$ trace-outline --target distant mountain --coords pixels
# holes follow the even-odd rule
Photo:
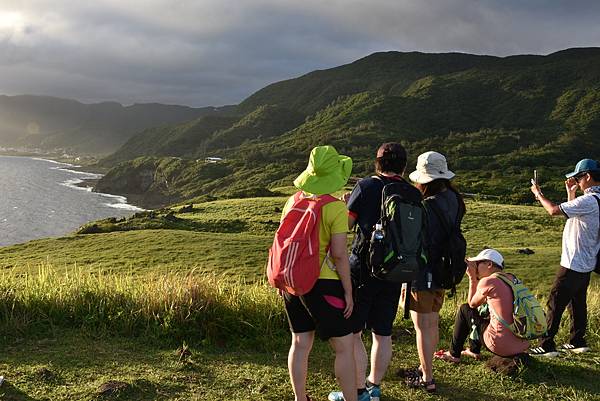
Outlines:
[[[150,130],[131,139],[123,149],[147,149],[147,157],[125,162],[126,157],[141,156],[141,152],[132,152],[112,160],[123,162],[98,183],[104,190],[133,195],[142,202],[151,197],[153,205],[205,195],[236,196],[263,194],[270,188],[288,184],[305,166],[309,150],[317,144],[331,144],[354,159],[356,176],[371,172],[374,151],[381,142],[394,140],[404,143],[410,153],[409,170],[419,153],[433,149],[447,154],[451,168],[457,171],[457,181],[464,191],[502,196],[507,201],[521,202],[530,199],[527,182],[533,168],[537,168],[546,181],[549,193],[563,193],[561,175],[583,157],[597,157],[600,150],[600,48],[567,49],[547,56],[523,55],[504,58],[463,54],[376,53],[350,64],[270,85],[244,100],[237,108],[246,116],[215,127],[214,119],[200,118],[191,124]],[[139,181],[135,174],[151,175],[171,185],[127,185]],[[202,156],[217,156],[225,159],[220,164],[204,163]],[[180,136],[187,138],[184,146],[169,146],[173,142],[178,143]]]
[[[234,148],[252,140],[262,141],[282,134],[300,125],[305,120],[303,115],[279,106],[269,105],[264,105],[242,117],[212,115],[206,116],[184,123],[169,127],[158,127],[145,130],[129,139],[119,150],[101,161],[101,165],[110,166],[122,161],[133,159],[142,156],[182,156],[191,158],[204,157],[219,154],[223,149]]]
[[[31,147],[49,151],[58,148],[80,153],[103,154],[114,152],[133,135],[146,128],[173,124],[205,116],[231,112],[234,108],[230,107],[214,108],[216,107],[194,108],[185,106],[167,105],[152,103],[126,106],[113,102],[106,102],[94,104],[85,104],[72,100],[41,96],[21,95],[23,96],[0,96],[0,146],[9,147]]]

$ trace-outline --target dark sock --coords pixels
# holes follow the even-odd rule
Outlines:
[[[369,387],[378,386],[380,385],[370,382],[367,378],[366,381],[366,386]]]

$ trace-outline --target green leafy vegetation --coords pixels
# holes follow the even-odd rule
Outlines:
[[[135,137],[120,151],[105,161],[122,161],[97,186],[103,191],[123,194],[148,207],[162,206],[204,195],[222,198],[266,194],[271,188],[289,184],[305,166],[308,153],[315,145],[330,144],[354,159],[354,175],[371,175],[375,149],[384,141],[400,141],[409,151],[409,170],[413,167],[418,154],[428,150],[436,150],[448,155],[450,168],[457,172],[457,183],[464,192],[493,196],[504,202],[527,203],[533,200],[527,188],[534,167],[539,170],[545,193],[555,199],[563,195],[563,177],[581,157],[594,157],[600,150],[596,137],[600,128],[600,68],[600,49],[569,49],[546,56],[518,56],[502,58],[461,54],[377,53],[350,64],[270,85],[246,99],[237,109],[246,116],[227,122],[220,116],[223,126],[214,126],[215,117],[205,117],[188,124],[150,130]],[[170,146],[182,136],[195,138],[181,147]],[[165,164],[169,164],[169,190],[164,189]],[[219,163],[204,163],[204,156],[223,158]],[[144,176],[152,179],[146,186],[135,186]],[[181,157],[177,163],[164,156]],[[130,160],[138,155],[155,157]]]

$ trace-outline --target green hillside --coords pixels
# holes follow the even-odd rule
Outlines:
[[[497,196],[504,201],[521,203],[532,201],[527,184],[534,168],[538,169],[547,193],[554,197],[562,196],[562,176],[582,157],[597,157],[600,147],[596,139],[600,131],[600,48],[566,50],[546,56],[516,56],[504,58],[461,54],[377,53],[350,64],[271,85],[251,96],[238,106],[247,115],[226,128],[213,126],[214,119],[203,118],[189,125],[152,130],[139,134],[109,160],[123,161],[100,182],[98,190],[127,195],[146,206],[155,207],[204,195],[216,197],[270,195],[269,189],[288,184],[304,168],[309,150],[318,144],[330,144],[355,159],[354,175],[371,174],[373,156],[378,145],[385,141],[401,141],[410,152],[409,169],[413,167],[417,154],[435,149],[448,155],[450,168],[457,171],[457,181],[464,192]],[[142,187],[127,184],[138,182],[141,176],[162,178],[165,174],[158,170],[168,163],[169,189],[158,182]],[[202,156],[216,156],[225,159],[217,166],[204,166]],[[195,138],[179,147],[168,146],[182,136]],[[172,161],[155,159],[165,156],[184,158],[175,166]],[[127,159],[142,155],[154,157],[132,161]]]
[[[289,336],[281,298],[264,281],[264,264],[285,196],[199,202],[189,206],[142,213],[124,220],[109,219],[85,225],[81,231],[102,233],[73,235],[0,248],[0,352],[0,370],[6,381],[0,389],[2,400],[223,400],[270,400],[292,399],[286,364]],[[506,401],[535,400],[597,400],[600,389],[597,381],[600,340],[599,276],[593,275],[588,297],[589,317],[588,341],[594,352],[585,355],[565,354],[553,360],[537,359],[511,377],[490,371],[483,362],[464,360],[458,366],[435,360],[436,396],[406,388],[397,370],[418,364],[412,322],[397,317],[393,330],[394,355],[382,389],[387,400],[469,400],[489,398],[489,394]],[[471,255],[485,246],[495,246],[503,252],[508,270],[518,275],[544,302],[559,260],[562,219],[549,217],[540,207],[504,205],[469,201],[463,226]],[[316,341],[311,355],[308,384],[312,399],[323,399],[336,385],[332,371],[333,355],[326,342]],[[456,298],[446,300],[441,313],[440,348],[449,346],[454,312],[465,296],[466,283],[462,283]],[[110,381],[122,382],[114,395],[99,394],[99,386]],[[560,343],[568,338],[568,321],[566,317],[557,339]],[[517,253],[524,246],[535,251],[532,255]],[[485,360],[493,356],[484,350]]]
[[[237,116],[206,116],[171,127],[156,127],[141,132],[130,139],[115,153],[101,160],[100,165],[109,166],[125,161],[144,156],[162,157],[167,156],[182,156],[188,158],[203,158],[218,155],[222,150],[237,147],[249,141],[256,140],[266,140],[280,135],[300,125],[304,120],[304,116],[299,113],[274,105],[264,105],[242,117]]]

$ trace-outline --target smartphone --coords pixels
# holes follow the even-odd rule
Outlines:
[[[538,176],[537,171],[535,168],[533,171],[533,175],[532,184],[537,185],[538,183]]]

